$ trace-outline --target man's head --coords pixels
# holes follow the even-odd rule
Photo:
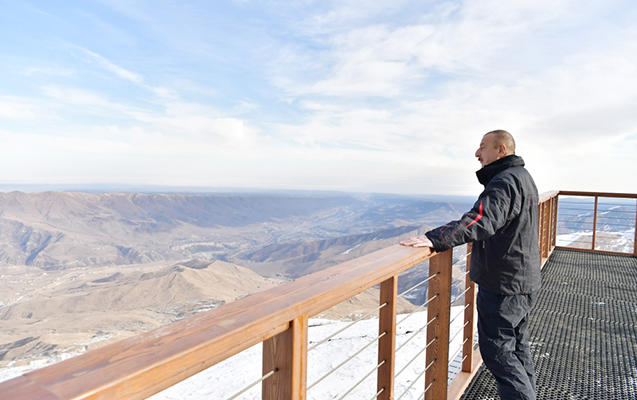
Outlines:
[[[480,143],[480,146],[475,155],[483,167],[499,159],[515,153],[515,142],[511,134],[503,130],[495,130],[484,135]]]

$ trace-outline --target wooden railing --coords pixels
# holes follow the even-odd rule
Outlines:
[[[263,371],[274,371],[262,384],[262,398],[267,400],[306,399],[307,389],[308,318],[313,316],[376,285],[380,285],[380,304],[387,304],[380,311],[378,321],[379,331],[382,335],[378,342],[377,390],[379,399],[394,399],[397,284],[399,274],[424,261],[429,259],[427,343],[433,343],[427,349],[425,383],[421,388],[426,400],[459,399],[481,363],[479,352],[474,350],[475,286],[466,274],[462,370],[449,386],[447,380],[448,369],[452,252],[430,253],[429,249],[416,249],[395,245],[265,291],[241,299],[217,308],[26,374],[0,384],[0,398],[16,400],[23,399],[55,400],[86,399],[142,399],[159,392],[256,344],[263,343]],[[557,191],[540,197],[539,234],[542,259],[546,260],[555,246],[557,219]],[[467,259],[467,271],[471,265]]]
[[[606,250],[597,245],[600,243],[599,237],[602,232],[598,227],[600,218],[599,206],[608,201],[617,200],[624,200],[623,207],[629,207],[635,211],[625,212],[627,218],[617,217],[615,222],[621,220],[630,221],[623,224],[623,228],[628,228],[637,226],[637,194],[619,193],[592,192],[570,191],[560,191],[559,195],[564,197],[568,196],[568,200],[573,199],[587,199],[592,200],[592,206],[590,210],[586,207],[580,210],[586,212],[583,214],[590,214],[592,211],[592,218],[590,232],[591,236],[590,243],[584,243],[581,241],[576,241],[569,245],[563,246],[556,246],[562,248],[570,248],[585,251],[591,251],[614,254],[620,254],[637,256],[637,228],[634,232],[632,251],[622,251]],[[629,203],[625,201],[631,199],[635,199],[635,201]],[[564,216],[559,220],[564,224]],[[567,198],[561,203],[566,205]],[[620,230],[620,228],[615,228],[615,230]],[[617,225],[622,227],[622,224]]]
[[[539,242],[541,262],[542,266],[545,264],[556,245],[556,240],[558,208],[558,191],[546,192],[540,196],[539,205]]]

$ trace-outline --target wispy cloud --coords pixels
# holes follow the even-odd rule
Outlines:
[[[93,52],[87,49],[79,47],[84,54],[88,56],[87,61],[90,62],[95,62],[101,67],[113,73],[119,77],[123,79],[127,80],[138,85],[144,85],[144,78],[139,74],[132,72],[113,63],[108,60],[99,54]]]

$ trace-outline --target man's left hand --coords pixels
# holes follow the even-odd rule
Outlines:
[[[425,236],[420,236],[416,237],[412,237],[406,240],[401,242],[400,244],[404,246],[417,247],[429,247],[433,248],[434,246],[432,242]]]

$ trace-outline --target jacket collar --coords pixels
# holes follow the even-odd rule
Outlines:
[[[525,164],[522,158],[516,155],[509,155],[493,162],[485,166],[476,172],[477,177],[480,183],[485,186],[499,173],[504,170],[511,167],[520,166],[524,166]]]

